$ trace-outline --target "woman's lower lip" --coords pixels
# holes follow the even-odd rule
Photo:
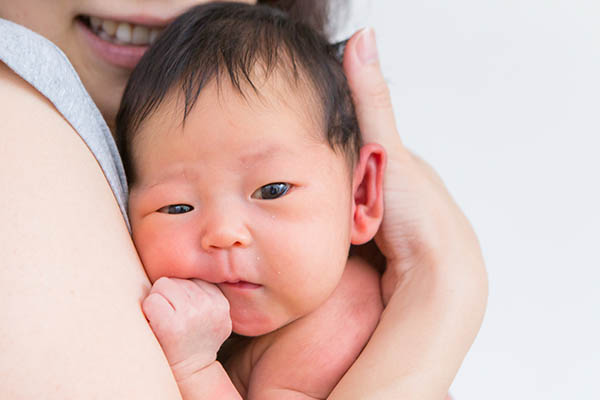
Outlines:
[[[86,41],[94,52],[101,58],[110,64],[120,68],[133,69],[137,64],[149,46],[120,45],[109,42],[97,36],[87,25],[80,21],[76,22]]]
[[[256,289],[260,288],[262,285],[255,284],[253,283],[243,281],[240,281],[236,282],[223,282],[222,285],[223,285],[234,288],[241,289],[248,289],[246,290]]]

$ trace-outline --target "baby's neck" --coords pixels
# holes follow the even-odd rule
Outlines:
[[[223,365],[234,385],[242,397],[245,399],[252,370],[272,342],[275,338],[275,331],[258,337],[249,337],[243,336],[233,333],[220,348],[217,359]]]

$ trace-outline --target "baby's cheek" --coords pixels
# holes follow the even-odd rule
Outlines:
[[[337,274],[332,274],[333,271],[328,270],[324,271],[320,268],[314,268],[303,271],[303,274],[296,276],[296,279],[288,281],[285,285],[282,285],[280,293],[285,298],[284,303],[287,307],[287,313],[290,318],[295,319],[308,314],[312,312],[322,305],[332,294],[339,281]],[[329,269],[332,265],[323,265],[322,268]]]
[[[147,274],[152,283],[153,282],[161,277],[170,277],[186,279],[193,277],[193,275],[188,271],[186,260],[182,260],[179,254],[171,248],[162,247],[162,251],[157,251],[156,247],[152,254],[152,255],[144,257],[143,263]]]
[[[147,235],[142,231],[134,232],[134,242],[144,268],[148,277],[152,283],[163,276],[171,277],[176,276],[173,274],[174,256],[171,248],[168,244],[163,242],[160,238],[153,234]]]
[[[172,276],[166,270],[163,265],[161,257],[155,256],[152,253],[154,252],[144,252],[140,252],[140,258],[147,275],[152,284],[161,277],[166,276]]]

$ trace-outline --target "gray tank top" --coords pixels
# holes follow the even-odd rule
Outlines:
[[[68,59],[58,47],[43,37],[21,26],[6,20],[0,19],[0,60],[48,99],[82,138],[97,160],[115,196],[128,227],[129,223],[126,212],[127,186],[123,166],[113,138],[100,112],[90,97]]]

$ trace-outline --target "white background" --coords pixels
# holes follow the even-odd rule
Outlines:
[[[486,261],[490,282],[489,306],[482,329],[450,390],[457,400],[494,399],[600,399],[600,135],[600,0],[373,0],[354,0],[353,11],[339,37],[368,24],[376,29],[384,73],[390,85],[399,129],[406,144],[436,167],[478,233]]]

